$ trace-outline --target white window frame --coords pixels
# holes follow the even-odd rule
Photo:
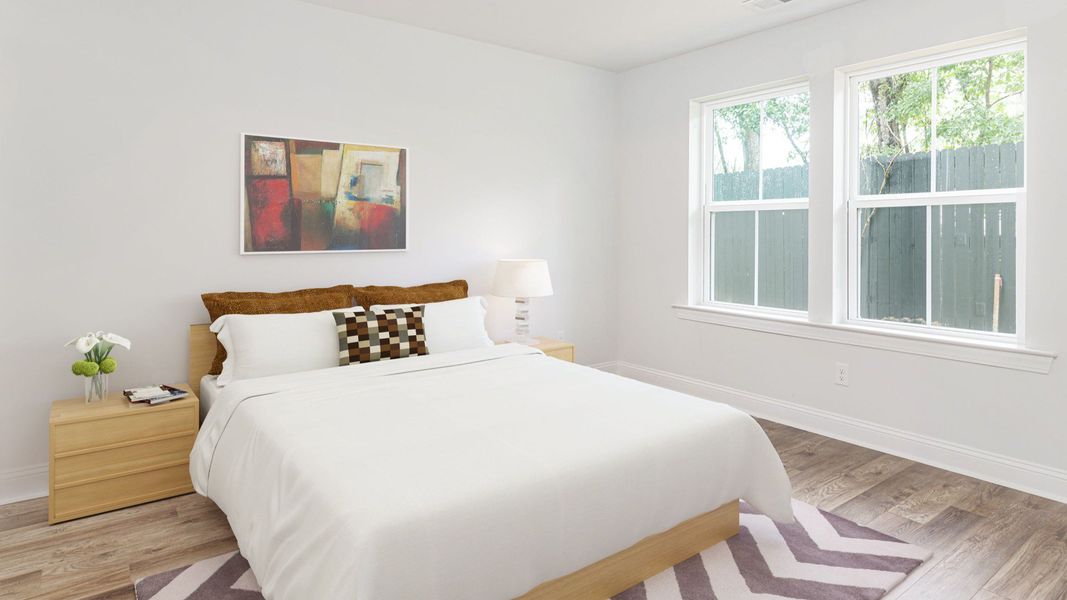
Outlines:
[[[699,305],[764,315],[806,319],[809,311],[763,306],[759,306],[759,212],[779,210],[809,210],[811,171],[809,167],[809,198],[762,200],[713,201],[714,166],[717,156],[713,139],[713,124],[710,117],[714,110],[800,93],[811,94],[809,80],[803,78],[697,99],[692,102],[699,113],[698,155],[700,207],[698,214],[701,236]],[[755,211],[754,266],[754,301],[751,305],[723,301],[714,299],[714,265],[712,216],[718,212],[744,212]],[[762,197],[763,176],[763,155],[761,143],[759,188]],[[809,279],[808,299],[806,303],[810,308],[811,290]],[[761,142],[763,121],[761,113]],[[811,134],[809,116],[809,139]]]
[[[929,69],[1016,51],[1024,52],[1024,70],[1029,71],[1026,37],[1014,37],[1006,39],[847,72],[847,95],[844,125],[846,154],[842,170],[846,192],[845,228],[847,239],[847,311],[843,324],[929,336],[950,337],[1021,346],[1024,339],[1025,310],[1026,186],[1029,162],[1027,121],[1028,117],[1028,73],[1024,72],[1024,186],[1018,188],[936,192],[937,170],[937,76],[932,77],[931,168],[931,192],[873,195],[859,195],[859,109],[858,94],[859,84],[871,80],[909,72]],[[930,216],[933,206],[1010,203],[1016,206],[1016,332],[1012,334],[980,331],[930,325],[932,306],[932,276]],[[860,269],[857,221],[859,211],[866,208],[923,206],[927,208],[926,263],[926,324],[894,322],[859,317],[859,297]]]

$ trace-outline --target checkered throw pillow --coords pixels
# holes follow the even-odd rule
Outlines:
[[[362,363],[408,357],[412,355],[427,355],[423,321],[424,305],[405,308],[379,309],[372,311],[349,311],[333,313],[337,328],[339,344],[339,365],[343,366],[353,363]]]

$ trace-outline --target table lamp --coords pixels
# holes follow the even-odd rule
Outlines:
[[[547,261],[540,259],[501,259],[497,263],[491,290],[492,295],[514,298],[516,308],[515,317],[515,339],[510,341],[528,345],[536,342],[530,336],[530,298],[549,296],[553,294]]]

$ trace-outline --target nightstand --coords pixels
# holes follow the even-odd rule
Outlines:
[[[531,345],[531,347],[538,348],[548,356],[571,362],[575,361],[575,347],[573,343],[542,337],[537,337],[537,343]]]
[[[86,404],[83,398],[57,401],[52,404],[50,415],[49,524],[188,493],[193,491],[189,470],[189,458],[199,425],[199,400],[186,384],[178,387],[190,391],[190,396],[154,407],[143,403],[130,403],[120,392],[96,403]]]

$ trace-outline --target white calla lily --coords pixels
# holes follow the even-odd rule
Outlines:
[[[109,343],[120,346],[128,350],[130,349],[132,343],[128,339],[113,333],[102,333],[102,335],[97,336],[102,340]]]
[[[106,354],[113,345],[120,346],[128,350],[131,348],[131,340],[113,333],[106,333],[102,331],[96,332],[88,332],[83,336],[75,338],[66,343],[65,346],[74,346],[78,352],[86,354],[101,344],[106,344],[102,349]]]
[[[65,346],[74,345],[77,351],[81,353],[87,353],[95,347],[100,341],[96,334],[89,332],[84,336],[76,338],[68,342]]]

